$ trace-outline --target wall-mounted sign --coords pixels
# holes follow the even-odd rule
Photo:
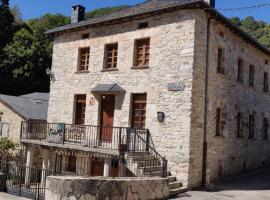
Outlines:
[[[167,87],[168,91],[184,91],[185,89],[185,83],[183,82],[178,82],[174,83],[168,83]]]
[[[90,104],[91,106],[95,105],[95,101],[94,97],[91,97],[90,100]]]

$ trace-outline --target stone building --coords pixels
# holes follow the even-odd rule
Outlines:
[[[39,120],[46,121],[47,119],[48,101],[49,93],[32,93],[27,95],[18,96],[0,95],[0,138],[8,138],[16,143],[20,143],[21,124],[23,121],[30,120]]]
[[[61,167],[80,174],[79,170],[86,171],[88,175],[109,175],[115,170],[121,174],[119,168],[127,168],[122,176],[135,175],[151,175],[165,175],[158,172],[167,170],[187,187],[194,188],[222,177],[266,166],[270,161],[269,128],[270,109],[268,105],[270,100],[268,85],[270,51],[234,25],[214,8],[215,1],[189,0],[151,0],[133,7],[103,17],[92,19],[84,19],[84,7],[74,5],[71,24],[48,31],[54,38],[53,59],[51,74],[51,85],[48,114],[48,126],[55,126],[42,132],[42,136],[38,141],[30,135],[21,139],[29,148],[28,165],[31,160],[31,147],[37,147],[48,152],[42,166],[48,166],[48,162],[55,160],[57,156],[61,155],[60,163],[64,163]],[[133,154],[125,154],[122,158],[126,162],[119,162],[119,151],[121,144],[126,144]],[[149,163],[145,157],[152,156]],[[48,151],[58,153],[49,155]],[[140,169],[134,171],[130,166]],[[153,166],[153,162],[159,163]],[[118,164],[114,165],[115,159]],[[121,127],[132,127],[127,129]]]

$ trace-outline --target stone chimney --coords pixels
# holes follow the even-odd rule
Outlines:
[[[206,2],[212,7],[215,8],[215,0],[203,0]]]
[[[80,5],[75,5],[77,6],[72,6],[71,22],[72,23],[76,23],[84,20],[85,16],[85,7],[84,7]]]

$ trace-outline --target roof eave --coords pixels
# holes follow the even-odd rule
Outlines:
[[[192,2],[180,5],[177,5],[177,4],[173,6],[172,5],[164,7],[161,7],[157,9],[153,9],[149,10],[146,12],[142,12],[130,15],[128,15],[120,17],[115,17],[110,19],[98,20],[94,22],[91,22],[91,20],[88,24],[87,21],[85,21],[77,23],[77,25],[73,27],[70,27],[69,25],[66,27],[64,26],[49,30],[44,33],[49,35],[66,31],[69,31],[82,28],[105,23],[110,23],[118,21],[121,21],[126,19],[131,20],[129,19],[134,18],[140,16],[147,16],[147,15],[161,12],[165,12],[166,10],[177,9],[189,8],[193,6],[204,5],[205,5],[204,2],[200,1],[196,2]]]

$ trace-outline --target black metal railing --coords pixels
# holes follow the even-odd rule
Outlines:
[[[26,140],[38,140],[56,144],[69,145],[73,145],[85,147],[100,148],[118,150],[121,155],[128,153],[148,154],[150,158],[146,161],[141,161],[140,166],[145,169],[145,173],[157,173],[157,176],[167,177],[167,160],[156,151],[151,135],[148,129],[143,129],[120,127],[92,126],[94,125],[79,125],[60,123],[49,123],[42,121],[22,121],[21,135],[21,139]]]
[[[129,132],[127,140],[128,147],[127,152],[132,153],[140,157],[137,162],[138,162],[138,167],[142,170],[143,170],[144,175],[149,175],[167,177],[167,166],[168,164],[166,158],[161,156],[156,150],[151,139],[150,133],[148,129],[146,134],[142,134],[141,135],[139,131],[133,129],[129,129]]]
[[[37,140],[44,141],[50,143],[61,144],[65,145],[66,144],[86,147],[99,148],[118,150],[121,152],[126,151],[127,147],[127,140],[128,136],[129,128],[121,127],[110,127],[102,126],[84,125],[80,125],[60,123],[49,123],[41,121],[22,121],[21,135],[21,139],[26,140]],[[147,134],[147,129],[133,129],[145,138]]]
[[[55,175],[54,171],[50,170],[41,169],[33,167],[29,167],[13,162],[6,162],[5,166],[1,166],[1,170],[6,176],[6,191],[11,194],[14,195],[23,197],[35,200],[45,200],[46,180],[47,176],[54,175]]]

